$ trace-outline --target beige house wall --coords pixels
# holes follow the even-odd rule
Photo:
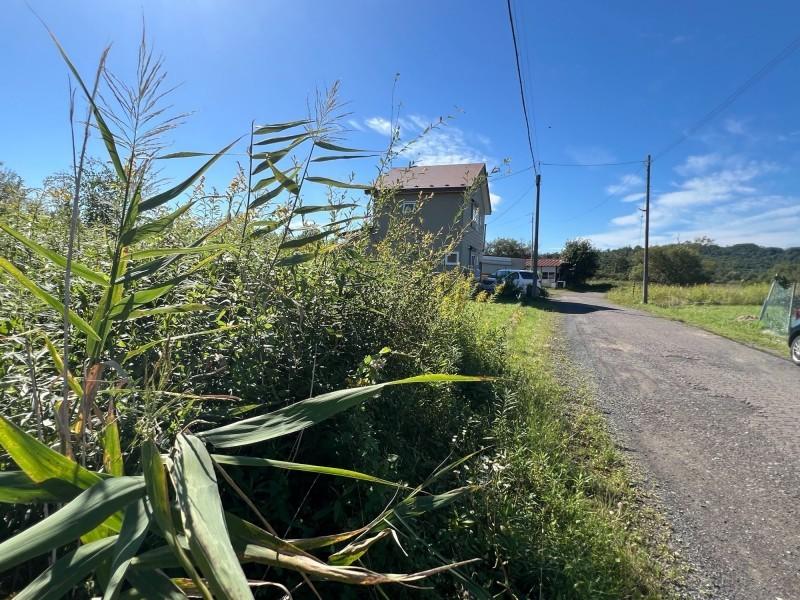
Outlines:
[[[444,247],[448,240],[458,240],[453,249],[459,253],[458,267],[472,272],[478,277],[481,272],[481,264],[485,243],[485,208],[488,204],[488,185],[484,184],[465,197],[465,189],[401,190],[395,194],[394,201],[399,205],[401,215],[404,203],[414,204],[414,209],[409,211],[408,218],[413,218],[420,229],[435,235],[434,246],[438,248]],[[385,234],[389,216],[378,217],[376,236],[381,237]],[[470,265],[470,252],[474,253],[474,265]],[[475,219],[473,224],[473,206],[475,210]]]

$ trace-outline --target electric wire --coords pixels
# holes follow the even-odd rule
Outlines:
[[[573,219],[591,213],[605,205],[617,196],[610,194],[601,201],[578,213],[569,216],[568,219]],[[634,161],[619,163],[607,163],[597,166],[610,166],[618,164],[640,164],[644,165],[647,161]],[[586,165],[569,165],[572,166],[588,166]]]
[[[535,99],[532,89],[534,78],[532,74],[533,70],[529,52],[530,45],[528,45],[526,31],[524,25],[526,21],[524,13],[525,1],[515,7],[517,16],[516,21],[517,26],[520,36],[520,44],[523,49],[522,65],[523,69],[523,83],[530,106],[532,122],[534,148],[537,152],[541,151],[540,142],[538,132]],[[541,168],[541,162],[539,162],[539,168]]]
[[[529,165],[529,166],[519,170],[520,171],[515,171],[507,174],[498,176],[490,177],[490,181],[493,182],[501,180],[521,174],[525,172],[529,171],[534,168],[533,165]]]
[[[516,31],[512,9],[511,0],[507,0],[507,7],[513,42],[517,75],[527,135],[527,140],[534,172],[538,175],[539,171],[536,165],[530,122],[526,100],[520,63],[520,58],[517,40]]]
[[[657,160],[684,142],[693,134],[711,121],[725,110],[750,88],[763,79],[766,75],[800,48],[800,35],[793,40],[777,54],[721,102],[697,121],[679,137],[654,155],[653,161]]]
[[[545,166],[566,167],[596,167],[615,166],[637,164],[642,164],[646,161],[640,160],[632,160],[630,161],[599,163],[550,163],[542,162],[539,164]]]
[[[503,217],[515,206],[535,187],[535,183],[529,186],[519,197],[514,200],[506,207],[500,212],[495,215],[490,215],[494,218],[491,224],[493,226],[497,224],[499,220]]]

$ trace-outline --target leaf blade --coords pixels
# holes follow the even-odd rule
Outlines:
[[[397,488],[410,489],[406,485],[393,482],[360,472],[347,469],[283,461],[257,457],[211,454],[212,458],[218,463],[238,466],[261,467],[267,467],[328,475],[358,480]]]
[[[8,260],[0,256],[0,269],[4,270],[16,280],[19,284],[30,292],[35,297],[63,315],[64,311],[64,305],[57,299],[30,279]],[[69,310],[67,314],[70,322],[79,330],[96,341],[100,341],[100,337],[91,325],[73,311]]]
[[[210,592],[205,586],[199,574],[181,545],[173,521],[165,467],[157,448],[151,440],[146,440],[141,449],[141,461],[144,474],[147,497],[153,509],[153,516],[172,552],[183,568],[203,592],[204,598],[211,598]]]
[[[304,235],[286,240],[278,246],[280,250],[300,248],[309,244],[320,241],[338,232],[337,230],[327,230],[322,232]]]
[[[130,246],[151,236],[161,233],[171,226],[176,220],[193,206],[194,202],[190,201],[168,214],[128,230],[120,237],[120,243],[126,246]]]
[[[360,184],[340,181],[325,177],[309,176],[305,179],[312,182],[344,189],[352,189],[367,190],[371,189],[371,186]]]
[[[0,572],[7,570],[32,558],[64,545],[95,529],[116,512],[144,495],[144,480],[140,477],[121,477],[103,480],[80,494],[61,509],[0,544]]]
[[[177,197],[191,186],[200,176],[241,139],[241,137],[232,142],[217,153],[199,169],[188,178],[172,188],[143,201],[139,205],[139,211],[142,212],[155,208]]]
[[[67,259],[59,254],[51,250],[40,245],[4,223],[0,223],[0,229],[2,230],[36,253],[41,257],[46,259],[65,269],[67,264]],[[98,273],[79,263],[72,261],[70,263],[71,272],[76,275],[101,286],[107,287],[111,284],[105,275]]]
[[[233,548],[223,516],[224,511],[220,497],[212,460],[200,439],[192,435],[179,434],[170,466],[170,472],[178,500],[192,555],[198,562],[213,592],[220,598],[247,599],[253,598],[244,572]]]
[[[254,135],[263,135],[271,133],[276,133],[283,130],[311,123],[310,120],[305,119],[303,120],[299,120],[275,124],[270,124],[257,127],[253,132]]]
[[[273,412],[202,432],[197,435],[216,447],[225,448],[242,446],[295,433],[323,421],[368,399],[379,395],[382,390],[389,386],[417,383],[476,382],[488,380],[483,377],[438,374],[429,374],[373,385],[334,391],[289,405]]]
[[[96,104],[92,95],[83,81],[78,71],[72,62],[56,37],[48,27],[48,32],[65,62],[72,73],[78,82],[84,93],[86,98],[90,105],[105,146],[114,166],[118,176],[123,182],[127,182],[128,178],[122,164],[116,147],[115,138],[106,123],[99,108]]]
[[[146,503],[143,499],[129,505],[126,510],[122,526],[114,552],[111,564],[109,581],[105,589],[103,600],[114,600],[118,597],[127,571],[133,558],[136,554],[145,538],[150,525],[151,516]]]
[[[62,557],[36,578],[18,594],[14,598],[21,600],[58,600],[64,596],[77,584],[88,575],[99,567],[112,554],[117,537],[113,536],[84,545]]]

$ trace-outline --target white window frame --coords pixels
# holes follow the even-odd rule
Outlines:
[[[472,228],[477,228],[480,217],[480,208],[478,204],[473,200],[471,203],[471,224]]]
[[[409,214],[413,213],[416,209],[416,204],[417,204],[415,200],[404,200],[401,206],[401,210],[402,214]]]
[[[469,256],[469,266],[473,268],[477,266],[478,258],[477,252],[475,250],[471,250]]]
[[[459,251],[454,251],[445,255],[444,262],[445,266],[460,266],[460,255]],[[453,256],[455,256],[455,262],[449,260]]]

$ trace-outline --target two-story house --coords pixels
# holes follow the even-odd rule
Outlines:
[[[452,244],[452,250],[443,257],[443,268],[461,268],[479,277],[482,270],[481,264],[485,246],[485,216],[491,214],[491,207],[487,171],[484,163],[472,163],[413,167],[392,169],[379,180],[379,188],[394,190],[393,201],[400,205],[401,213],[416,216],[421,228],[435,235],[435,243],[441,246]]]

